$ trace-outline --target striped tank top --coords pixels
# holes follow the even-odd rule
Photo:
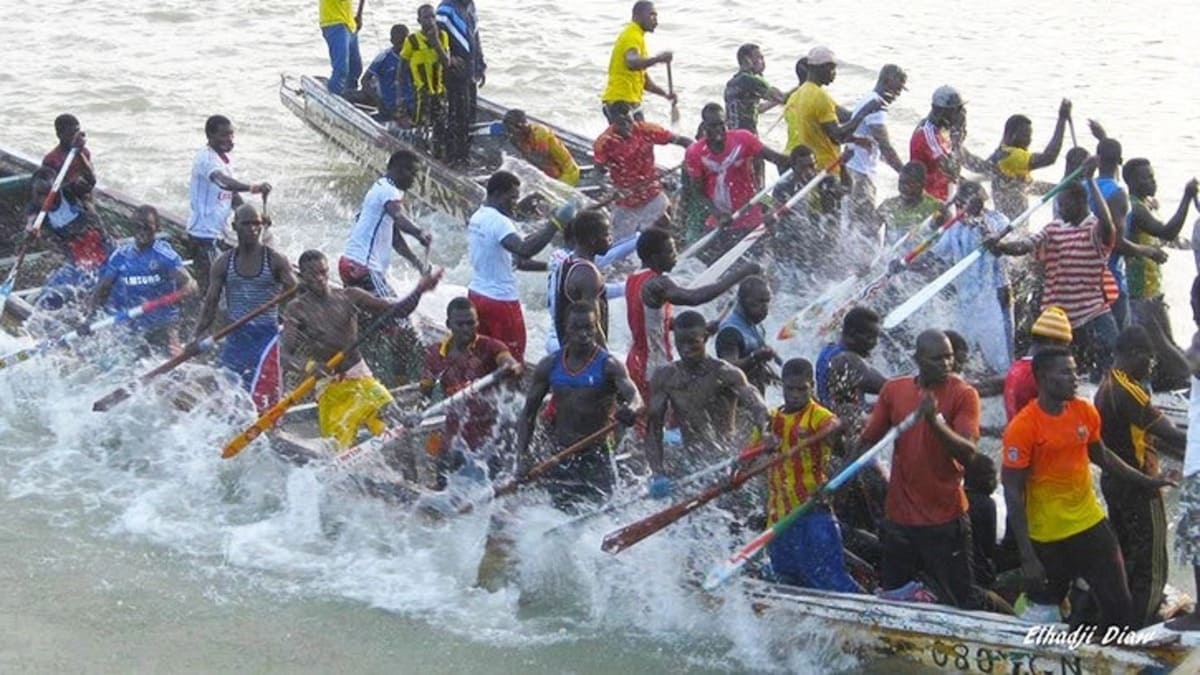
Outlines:
[[[1098,223],[1094,216],[1089,216],[1082,224],[1076,226],[1058,221],[1052,222],[1033,238],[1038,245],[1038,257],[1045,267],[1044,289],[1041,310],[1053,305],[1061,306],[1067,314],[1073,327],[1077,328],[1108,310],[1109,300],[1106,296],[1105,285],[1112,278],[1106,274],[1108,258],[1112,247],[1104,245],[1099,238]]]
[[[268,247],[262,247],[261,260],[258,273],[252,277],[244,276],[238,272],[236,262],[237,254],[236,249],[228,258],[225,290],[228,318],[232,321],[236,321],[271,300],[278,292],[278,285],[274,277]],[[251,320],[247,325],[278,325],[278,315],[277,306],[272,308]]]

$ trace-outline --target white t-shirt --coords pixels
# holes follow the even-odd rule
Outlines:
[[[187,223],[187,233],[198,238],[216,239],[222,236],[232,211],[232,201],[233,193],[218,186],[210,177],[216,171],[234,178],[234,166],[231,155],[226,155],[224,159],[207,144],[196,155],[192,167],[189,190],[190,204],[190,211]]]
[[[491,299],[503,301],[519,300],[512,254],[500,244],[502,240],[511,234],[517,234],[517,230],[512,220],[494,208],[484,204],[471,217],[468,224],[468,250],[473,273],[468,289]]]
[[[879,110],[865,117],[854,131],[854,136],[872,139],[869,150],[864,148],[855,143],[850,144],[853,154],[846,166],[857,173],[873,177],[881,155],[878,143],[873,140],[873,135],[869,127],[885,125],[887,117],[886,110]],[[865,96],[854,108],[852,116],[858,114],[860,110],[871,101],[882,100],[873,90]]]
[[[359,214],[350,232],[349,240],[344,253],[345,257],[375,272],[386,273],[389,268],[393,249],[394,219],[386,209],[388,202],[404,200],[404,192],[397,187],[388,176],[384,176],[377,180],[365,195]]]
[[[1183,474],[1186,478],[1200,471],[1200,378],[1192,375],[1189,406],[1188,411],[1188,424]],[[1200,342],[1200,333],[1193,338],[1193,348]]]

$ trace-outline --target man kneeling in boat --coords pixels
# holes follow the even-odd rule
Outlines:
[[[838,424],[838,417],[813,399],[814,375],[812,363],[804,359],[791,359],[782,368],[783,406],[771,412],[770,429],[780,441],[779,451],[790,457],[767,473],[767,517],[769,527],[807,500],[835,473],[831,470],[833,439],[824,439],[814,447],[801,447],[806,439]],[[816,507],[803,516],[768,545],[772,571],[784,583],[825,590],[863,593],[862,587],[847,573],[841,534],[836,517],[829,504],[822,499]]]
[[[44,289],[38,299],[38,306],[54,309],[60,307],[81,291],[88,290],[95,282],[98,271],[113,250],[113,243],[108,233],[104,231],[93,207],[64,187],[54,199],[46,214],[44,222],[52,236],[51,240],[60,246],[67,260],[66,264],[53,272],[46,280]],[[32,196],[26,211],[30,225],[34,221],[56,177],[54,170],[44,166],[34,172],[32,179]]]
[[[478,313],[467,297],[456,297],[448,303],[446,324],[451,336],[428,348],[420,387],[423,395],[429,397],[439,385],[444,397],[451,396],[491,373],[503,370],[516,379],[521,373],[521,366],[512,356],[507,346],[498,340],[478,333]],[[430,434],[426,450],[436,463],[436,489],[445,489],[448,473],[461,467],[465,461],[462,446],[472,452],[484,450],[488,444],[496,441],[497,408],[489,393],[481,392],[461,404],[448,408],[443,431]],[[493,476],[496,468],[492,460],[499,458],[498,447],[487,453]]]
[[[511,143],[521,156],[549,177],[571,186],[577,186],[580,178],[580,168],[571,153],[553,131],[544,125],[528,121],[526,113],[519,109],[510,109],[504,114],[503,121],[506,132]]]
[[[372,434],[379,434],[389,425],[381,417],[393,399],[386,388],[376,379],[357,349],[350,350],[332,373],[322,367],[332,356],[351,347],[358,339],[357,311],[381,314],[399,305],[397,321],[415,310],[422,295],[436,286],[441,277],[441,271],[422,277],[413,292],[397,303],[391,303],[359,288],[334,289],[328,285],[329,267],[325,255],[318,250],[308,250],[301,255],[299,262],[302,293],[285,309],[282,342],[283,361],[288,367],[307,373],[318,372],[324,377],[317,394],[319,427],[322,437],[333,438],[342,449],[354,445],[360,426],[366,426]]]

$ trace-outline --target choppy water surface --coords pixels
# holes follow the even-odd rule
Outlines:
[[[0,578],[0,671],[193,671],[665,672],[719,670],[822,670],[853,667],[815,636],[806,650],[783,649],[784,637],[821,628],[755,619],[733,598],[720,611],[704,606],[680,584],[685,569],[726,552],[733,543],[713,524],[705,550],[683,545],[698,533],[686,526],[613,559],[597,551],[600,539],[616,522],[600,518],[571,540],[545,539],[540,533],[562,517],[530,508],[522,573],[534,593],[523,608],[514,592],[491,595],[469,588],[487,524],[483,513],[446,526],[410,522],[405,514],[350,496],[255,451],[222,463],[215,448],[250,416],[234,393],[183,419],[147,396],[104,416],[89,413],[91,402],[112,387],[115,375],[48,360],[0,376]],[[370,175],[291,116],[277,101],[278,72],[326,73],[314,2],[232,1],[206,6],[169,0],[145,7],[101,0],[81,4],[50,0],[5,7],[12,64],[0,76],[2,147],[38,156],[53,144],[52,117],[68,110],[82,119],[103,183],[179,214],[186,211],[186,176],[207,115],[220,112],[235,119],[239,175],[277,186],[271,201],[278,241],[290,255],[315,246],[335,255]],[[877,66],[892,60],[909,70],[909,89],[892,110],[892,137],[903,143],[937,85],[952,82],[969,102],[972,149],[984,155],[998,142],[1004,118],[1021,111],[1035,122],[1035,146],[1045,143],[1061,96],[1073,98],[1080,141],[1091,146],[1082,120],[1097,116],[1124,143],[1126,157],[1149,156],[1156,164],[1165,209],[1171,209],[1200,152],[1193,92],[1198,57],[1189,48],[1195,8],[1181,1],[1139,5],[1137,21],[1094,3],[1068,2],[1045,6],[1005,1],[959,5],[929,2],[763,3],[671,0],[659,3],[661,22],[649,45],[676,51],[675,81],[683,100],[683,130],[694,129],[701,104],[718,99],[740,42],[758,41],[768,57],[768,78],[787,88],[794,59],[819,42],[833,47],[843,62],[831,92],[850,105],[872,86]],[[603,127],[597,104],[610,43],[628,14],[629,2],[491,4],[479,2],[490,72],[483,94],[592,135]],[[366,59],[382,47],[392,21],[415,23],[415,4],[368,2],[362,41]],[[1182,252],[1169,265],[1169,290],[1178,335],[1190,334],[1185,297],[1193,269]],[[436,256],[459,284],[467,278],[460,231],[438,221]],[[777,301],[781,319],[813,289]],[[523,282],[532,299],[545,281],[532,275]],[[654,100],[650,115],[666,121],[667,106]],[[783,353],[812,354],[804,344],[786,346]],[[431,302],[423,310],[437,318],[441,306]]]

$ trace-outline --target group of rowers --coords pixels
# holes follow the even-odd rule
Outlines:
[[[1026,617],[1056,621],[1069,595],[1070,621],[1136,627],[1156,622],[1166,580],[1166,517],[1161,489],[1177,484],[1159,469],[1158,449],[1185,460],[1177,547],[1200,576],[1200,422],[1192,419],[1192,440],[1154,406],[1148,381],[1192,386],[1192,415],[1200,408],[1200,347],[1183,352],[1171,340],[1161,282],[1162,243],[1178,236],[1197,186],[1189,181],[1177,213],[1164,224],[1156,216],[1154,175],[1147,160],[1122,161],[1121,145],[1093,123],[1098,153],[1068,152],[1068,182],[1058,190],[1052,223],[1016,242],[999,239],[1036,189],[1029,172],[1056,162],[1072,107],[1064,100],[1053,137],[1044,152],[1030,152],[1030,120],[1011,117],[998,152],[985,161],[965,150],[965,108],[957,91],[941,86],[911,140],[911,162],[903,165],[887,138],[886,106],[904,91],[905,72],[890,64],[854,112],[842,111],[824,89],[837,73],[833,52],[817,46],[797,66],[803,83],[787,97],[762,81],[763,55],[753,44],[738,49],[739,70],[727,87],[726,106],[707,104],[694,141],[642,119],[643,91],[674,97],[650,81],[646,70],[673,57],[647,54],[644,36],[658,25],[653,3],[638,2],[613,51],[603,108],[611,126],[596,140],[595,154],[620,196],[610,212],[562,204],[532,231],[516,224],[522,182],[515,174],[497,170],[486,182],[486,200],[468,221],[469,293],[446,304],[447,336],[423,348],[422,393],[448,397],[493,372],[530,380],[513,430],[494,392],[478,394],[448,411],[445,427],[429,449],[438,488],[472,457],[525,474],[538,454],[539,423],[559,451],[585,441],[588,449],[557,465],[542,481],[557,508],[576,513],[602,506],[618,484],[613,454],[615,419],[643,449],[650,498],[682,496],[678,480],[754,441],[787,457],[768,473],[765,503],[730,505],[740,523],[753,525],[757,505],[770,525],[810,498],[846,464],[915,412],[919,420],[896,438],[889,476],[876,464],[775,539],[763,574],[784,583],[1010,612],[1020,590]],[[234,177],[232,122],[219,114],[209,118],[191,177],[187,248],[194,275],[167,242],[156,239],[157,215],[149,206],[138,209],[134,241],[114,246],[90,202],[95,176],[78,119],[64,114],[54,122],[59,142],[35,177],[31,217],[65,165],[65,179],[47,218],[77,270],[96,275],[85,311],[121,310],[181,288],[204,298],[193,333],[199,339],[224,317],[235,322],[298,284],[298,295],[228,335],[218,359],[265,408],[280,398],[282,369],[322,376],[318,397],[320,432],[342,448],[415,418],[399,410],[357,348],[360,316],[410,314],[442,277],[407,245],[406,234],[428,249],[433,239],[405,214],[405,198],[424,160],[411,151],[397,151],[365,196],[337,266],[341,286],[330,284],[330,260],[317,249],[302,253],[295,273],[287,257],[263,243],[269,182],[245,183]],[[726,249],[760,225],[796,228],[811,240],[847,213],[855,225],[839,234],[895,242],[931,217],[939,224],[955,209],[966,214],[939,242],[935,257],[949,265],[983,245],[989,250],[957,284],[961,331],[925,330],[913,340],[917,373],[888,377],[868,363],[883,331],[875,309],[857,305],[843,315],[839,336],[812,359],[781,360],[765,339],[773,286],[762,265],[744,261],[710,284],[690,288],[672,279],[680,234],[654,162],[654,145],[686,145],[685,190],[721,235],[711,246]],[[1008,276],[999,256],[1035,253],[1045,277],[1026,356],[1014,360]],[[549,272],[549,354],[525,373],[526,330],[516,271]],[[792,214],[746,207],[765,182],[763,159],[792,170],[774,189],[784,201],[824,169],[831,178]],[[1003,432],[1002,469],[978,449],[981,394],[1002,394],[1010,420]],[[153,344],[177,351],[181,315],[163,307],[132,324]],[[759,110],[784,104],[790,147],[776,153],[755,135]],[[611,350],[608,298],[624,295],[631,340],[624,360]],[[422,273],[415,289],[401,300],[387,279],[394,251]],[[554,134],[517,112],[504,119],[513,146]],[[874,205],[877,164],[881,159],[899,174],[900,196]],[[989,498],[1000,478],[1008,506],[1007,549],[996,547],[996,511]],[[1077,358],[1101,384],[1092,403],[1076,397]],[[607,279],[601,268],[636,253],[641,266],[622,281]],[[692,309],[712,302],[732,289],[736,300],[715,322]],[[981,184],[959,179],[962,165],[993,176],[994,211]],[[963,376],[971,348],[979,351],[991,375]],[[1092,487],[1091,463],[1101,466],[1107,515]],[[1111,256],[1131,263],[1124,288],[1110,273]],[[421,459],[399,447],[395,462],[411,472]],[[231,219],[238,244],[222,252],[219,239]],[[782,404],[771,409],[763,398],[774,383],[782,388]],[[558,237],[563,247],[544,262],[533,259]],[[525,154],[539,168],[563,153]],[[1183,630],[1200,627],[1194,613],[1170,624]],[[262,195],[263,209],[242,200],[243,194]],[[1191,300],[1200,325],[1200,283]]]

